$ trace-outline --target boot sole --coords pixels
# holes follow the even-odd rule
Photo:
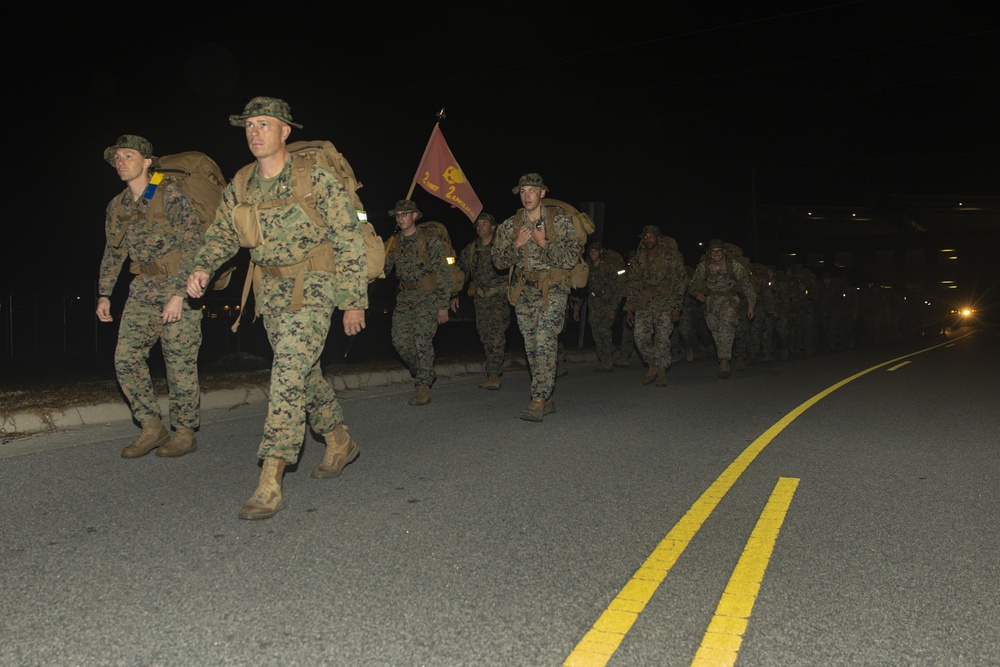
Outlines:
[[[276,515],[280,511],[285,509],[288,505],[286,501],[283,498],[282,501],[274,511],[266,514],[255,514],[241,511],[239,514],[239,519],[248,520],[264,520],[269,519]]]
[[[132,454],[126,454],[124,449],[120,455],[122,458],[133,459],[140,458],[149,454],[153,450],[169,442],[170,438],[168,434],[168,436],[155,443],[140,453]]]
[[[192,447],[178,452],[169,451],[165,453],[161,448],[158,448],[155,454],[160,457],[170,458],[174,458],[183,456],[187,454],[193,453],[197,451],[198,447],[196,444]]]
[[[315,468],[311,473],[311,477],[318,479],[329,479],[339,477],[342,473],[344,469],[348,465],[357,459],[360,454],[360,448],[356,445],[354,451],[348,458],[338,471],[330,473],[325,472],[319,467]]]

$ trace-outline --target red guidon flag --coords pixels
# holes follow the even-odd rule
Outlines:
[[[432,195],[461,210],[474,223],[483,206],[454,157],[437,125],[435,125],[413,180]]]

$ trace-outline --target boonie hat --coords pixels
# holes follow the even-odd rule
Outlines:
[[[594,250],[603,250],[604,248],[602,242],[598,240],[592,240],[587,244],[586,249],[587,251]]]
[[[417,219],[421,218],[422,214],[413,200],[403,199],[405,200],[398,200],[394,208],[388,211],[388,216],[394,216],[399,213],[413,212],[417,212]]]
[[[250,100],[245,107],[242,115],[229,115],[229,122],[234,126],[242,126],[246,118],[258,116],[272,116],[293,126],[301,129],[303,125],[293,122],[290,110],[290,104],[278,98],[258,96]]]
[[[718,248],[719,249],[725,249],[725,243],[720,239],[712,239],[708,245],[708,249],[710,250]]]
[[[151,159],[155,162],[156,158],[153,154],[153,149],[151,143],[143,137],[136,135],[121,135],[117,140],[116,144],[105,149],[103,154],[105,160],[114,167],[114,155],[117,149],[126,148],[135,150],[141,154],[143,158]]]
[[[536,186],[549,192],[549,188],[544,183],[541,175],[537,173],[528,173],[521,176],[516,187],[512,188],[512,193],[518,194],[523,186]]]

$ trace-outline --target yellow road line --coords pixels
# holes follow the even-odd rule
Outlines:
[[[664,538],[580,641],[564,662],[564,667],[601,667],[608,662],[650,599],[702,525],[728,491],[756,457],[780,432],[805,411],[823,398],[849,383],[878,369],[952,343],[948,341],[879,364],[842,380],[805,401],[778,421],[747,447],[706,490]],[[955,340],[970,336],[972,331]]]
[[[735,664],[745,630],[776,541],[800,479],[780,477],[749,538],[724,592],[692,663],[692,667],[730,667]]]
[[[887,369],[887,371],[891,372],[903,367],[912,362],[910,361],[905,361],[901,363],[893,366]]]

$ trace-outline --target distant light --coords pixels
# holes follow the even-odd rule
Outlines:
[[[956,261],[958,260],[958,256],[951,256],[947,258],[951,261]]]
[[[951,285],[947,288],[950,289],[957,289],[957,285]]]
[[[939,252],[944,253],[951,253],[956,252],[956,249],[948,248],[947,249],[943,249],[939,250]]]
[[[951,280],[943,280],[939,282],[942,284],[952,284],[955,282]]]
[[[853,216],[851,217],[856,217],[856,214],[854,213],[850,214]]]

